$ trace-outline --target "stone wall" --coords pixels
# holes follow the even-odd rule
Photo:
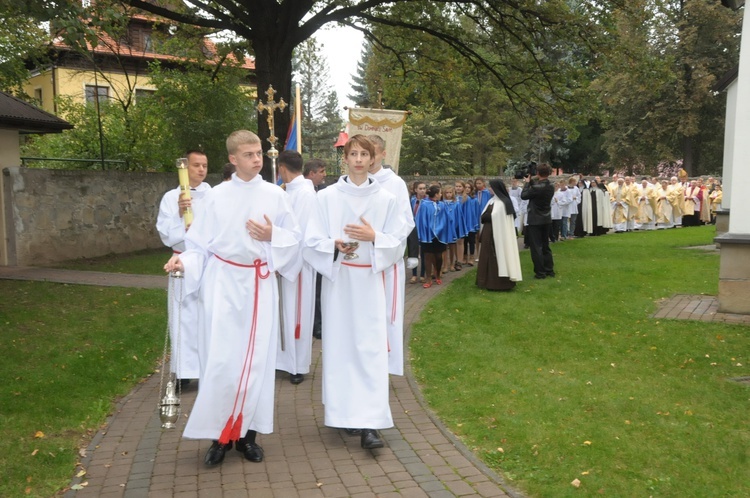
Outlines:
[[[177,185],[177,173],[155,173],[49,170],[12,167],[2,170],[3,206],[6,225],[7,264],[12,265],[34,265],[79,258],[129,252],[163,246],[154,228],[162,194]],[[208,182],[215,184],[219,179],[213,178]]]

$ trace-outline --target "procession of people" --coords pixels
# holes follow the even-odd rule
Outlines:
[[[361,448],[372,450],[385,446],[378,430],[394,426],[389,401],[389,375],[404,375],[403,323],[405,284],[420,282],[425,289],[442,283],[444,273],[477,265],[476,286],[489,291],[510,291],[523,280],[519,252],[519,236],[530,250],[535,280],[556,277],[550,244],[574,238],[637,230],[652,230],[711,223],[721,202],[721,185],[714,181],[619,177],[606,184],[598,177],[587,179],[579,175],[551,180],[549,165],[541,164],[506,185],[500,178],[457,181],[450,185],[415,181],[410,195],[405,182],[384,163],[386,143],[380,136],[353,135],[344,146],[345,175],[324,189],[325,165],[317,159],[304,164],[300,153],[284,150],[277,159],[282,186],[263,181],[259,174],[264,161],[260,140],[253,132],[238,130],[227,138],[228,165],[224,182],[212,188],[205,183],[207,160],[202,151],[189,150],[184,161],[187,173],[179,187],[163,195],[156,226],[162,240],[174,253],[163,268],[170,274],[171,373],[181,386],[198,379],[198,393],[183,435],[188,438],[213,440],[203,462],[210,467],[221,463],[233,447],[248,461],[263,462],[264,452],[256,435],[273,432],[276,369],[288,372],[291,384],[302,383],[310,369],[314,336],[322,340],[324,424],[360,437]]]

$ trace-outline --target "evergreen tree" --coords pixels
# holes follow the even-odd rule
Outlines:
[[[372,43],[366,42],[361,52],[356,71],[351,77],[352,84],[351,87],[352,93],[346,96],[354,102],[356,106],[363,107],[372,107],[372,103],[369,95],[367,79],[366,78],[367,69],[372,53]]]
[[[418,173],[424,175],[441,175],[464,174],[468,173],[468,150],[472,147],[465,139],[462,129],[454,125],[455,118],[441,119],[441,109],[430,105],[423,108],[415,108],[404,126],[399,167],[399,174],[408,175]]]
[[[297,47],[294,54],[293,62],[295,82],[300,85],[302,122],[302,146],[303,154],[310,158],[314,157],[318,158],[331,159],[335,158],[335,151],[333,147],[342,125],[342,121],[339,112],[339,105],[336,93],[329,83],[330,79],[328,64],[317,41],[313,38],[309,38]]]

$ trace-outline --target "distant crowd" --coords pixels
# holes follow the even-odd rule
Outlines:
[[[591,178],[575,175],[555,181],[551,208],[550,243],[588,236],[599,236],[611,231],[617,233],[638,230],[653,230],[715,223],[716,211],[720,208],[722,197],[722,185],[713,178],[689,180],[685,177],[672,176],[669,180],[643,176],[639,181],[634,176],[622,176],[615,174],[608,183],[597,176]],[[443,273],[451,271],[459,271],[478,262],[481,215],[493,195],[484,178],[479,177],[472,180],[457,180],[452,184],[430,183],[420,180],[413,181],[411,189],[411,204],[420,246],[421,266],[413,269],[410,284],[420,282],[427,288],[434,284],[441,284]],[[521,198],[524,178],[512,178],[507,190],[515,212],[514,224],[518,235],[524,235],[524,247],[528,248],[528,201]]]

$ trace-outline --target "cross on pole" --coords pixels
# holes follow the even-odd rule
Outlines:
[[[277,137],[275,136],[274,123],[274,114],[277,109],[283,111],[287,105],[282,97],[277,104],[275,101],[274,96],[276,92],[270,84],[266,92],[267,99],[265,103],[260,100],[257,106],[257,110],[262,115],[265,111],[267,114],[267,120],[270,132],[270,136],[267,140],[271,143],[272,149],[275,149],[275,145],[277,141]]]

